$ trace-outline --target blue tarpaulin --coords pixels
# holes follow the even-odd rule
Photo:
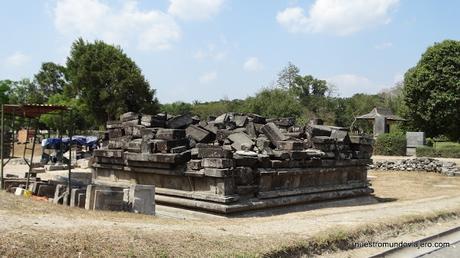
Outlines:
[[[95,148],[97,146],[98,138],[94,136],[80,136],[76,135],[78,136],[72,136],[72,144],[75,144],[83,146],[87,146],[91,148]],[[42,140],[42,147],[46,149],[59,149],[60,147],[61,139],[59,138],[49,138]],[[66,148],[70,141],[69,137],[63,137],[62,139],[62,143]]]

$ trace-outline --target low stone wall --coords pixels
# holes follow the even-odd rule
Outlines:
[[[368,167],[375,170],[394,171],[417,171],[434,172],[443,174],[449,176],[460,176],[460,168],[453,162],[446,162],[431,158],[413,158],[409,159],[386,161],[377,161]]]

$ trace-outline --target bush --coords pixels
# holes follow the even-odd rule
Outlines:
[[[406,138],[404,134],[400,133],[390,133],[388,134],[382,134],[378,136],[376,141],[374,145],[374,154],[377,155],[400,156],[402,156],[406,154]]]
[[[454,158],[460,158],[460,145],[456,144],[448,144],[450,145],[441,146],[437,148],[429,147],[425,146],[419,147],[416,148],[416,153],[417,157],[433,157]]]

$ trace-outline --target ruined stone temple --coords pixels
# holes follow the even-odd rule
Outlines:
[[[221,213],[229,213],[315,201],[366,195],[371,193],[367,179],[367,165],[371,163],[372,139],[361,136],[351,136],[345,128],[321,125],[295,126],[293,118],[268,119],[254,114],[228,113],[202,121],[189,115],[171,116],[164,114],[150,115],[130,113],[122,114],[120,121],[111,121],[107,123],[106,139],[102,148],[94,151],[95,161],[93,168],[93,184],[87,192],[87,204],[92,191],[99,189],[122,189],[135,184],[155,186],[155,203]]]

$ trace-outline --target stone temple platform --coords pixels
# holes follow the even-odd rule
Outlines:
[[[162,114],[152,116],[129,113],[122,115],[121,121],[109,122],[105,147],[94,152],[95,160],[93,167],[93,184],[103,187],[127,187],[134,184],[155,185],[155,203],[160,204],[225,214],[250,210],[366,195],[373,192],[367,180],[367,165],[371,163],[372,140],[362,136],[350,136],[345,128],[317,125],[311,125],[304,127],[297,127],[288,119],[268,120],[257,115],[228,113],[206,122],[187,116],[168,117]]]

